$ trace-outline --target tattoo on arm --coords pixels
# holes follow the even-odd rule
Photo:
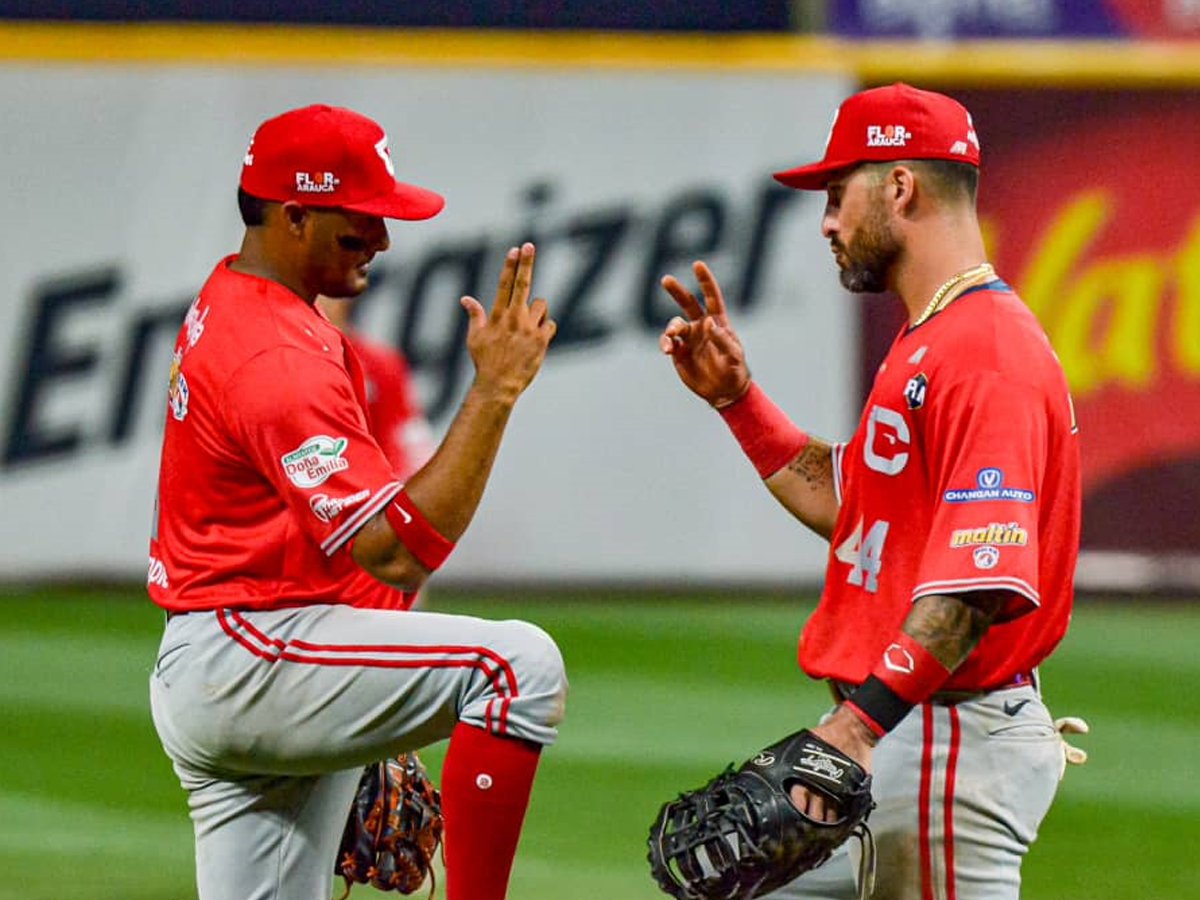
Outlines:
[[[943,595],[924,596],[915,602],[903,625],[903,631],[923,645],[950,671],[956,669],[979,641],[1002,607],[1006,598],[1004,592],[974,592],[955,596]]]
[[[794,461],[788,464],[787,469],[802,478],[811,487],[820,487],[832,485],[833,479],[831,446],[819,439],[811,437]]]

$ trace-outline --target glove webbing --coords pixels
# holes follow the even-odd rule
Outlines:
[[[373,845],[378,849],[384,828],[390,818],[393,831],[399,826],[399,807],[398,796],[402,791],[401,786],[389,778],[387,768],[388,763],[385,759],[378,764],[380,783],[383,787],[382,802],[370,812],[364,824],[373,831]],[[406,868],[409,875],[420,875],[420,872],[412,861],[402,856],[392,856],[395,863]],[[433,900],[436,890],[436,872],[430,864],[427,875],[430,885],[430,892],[426,900]],[[342,874],[345,885],[343,893],[332,900],[347,900],[355,883],[352,879]],[[368,884],[381,871],[373,865],[368,868],[365,876]],[[389,786],[395,785],[396,801],[389,794]],[[444,845],[439,843],[439,851],[444,862]],[[347,859],[353,860],[353,853],[347,853]],[[392,814],[388,816],[389,809]]]

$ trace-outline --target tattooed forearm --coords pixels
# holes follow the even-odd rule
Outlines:
[[[1003,593],[977,592],[957,596],[933,595],[923,597],[915,602],[903,625],[903,630],[929,650],[946,668],[952,671],[957,668],[981,638],[999,611],[1006,597]]]
[[[765,484],[778,501],[806,526],[828,540],[837,516],[838,504],[834,486],[832,447],[821,439],[810,436],[805,446],[793,460],[765,480]]]
[[[831,446],[816,437],[811,437],[800,453],[787,467],[788,471],[800,477],[809,485],[813,487],[831,486],[833,482]]]

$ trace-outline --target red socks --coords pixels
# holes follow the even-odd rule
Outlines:
[[[445,828],[444,851],[446,874],[446,900],[504,900],[510,873],[541,749],[540,745],[524,740],[494,736],[485,730],[460,722],[453,730],[441,773],[441,791]]]

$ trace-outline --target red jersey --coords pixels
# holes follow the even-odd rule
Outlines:
[[[1037,665],[1063,637],[1069,617],[1080,528],[1080,460],[1073,412],[1062,368],[1036,318],[1005,283],[997,280],[967,291],[923,325],[902,330],[878,371],[857,430],[848,443],[834,447],[835,489],[840,501],[821,600],[801,633],[798,654],[801,667],[810,675],[861,684],[873,669],[915,602],[921,596],[997,589],[1009,592],[1009,602],[968,658],[953,673],[945,689],[974,690],[999,686]]]
[[[395,348],[372,340],[349,328],[344,334],[362,364],[366,401],[372,429],[381,448],[399,476],[404,479],[422,466],[432,455],[435,449],[431,428],[419,404],[406,360]]]
[[[342,602],[358,606],[404,608],[412,598],[372,577],[350,558],[349,543],[359,528],[390,501],[400,489],[400,482],[370,431],[360,365],[338,330],[313,306],[277,282],[229,270],[232,255],[217,265],[192,305],[178,334],[171,371],[148,578],[149,595],[159,605],[173,612],[217,607],[274,608],[313,602]]]

